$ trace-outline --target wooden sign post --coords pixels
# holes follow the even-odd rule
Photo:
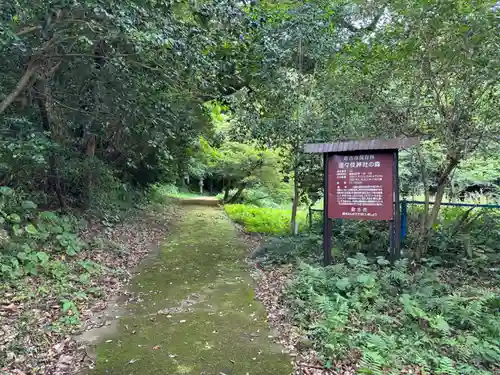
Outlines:
[[[332,263],[332,219],[381,220],[390,221],[390,260],[394,261],[400,257],[400,227],[398,157],[398,150],[412,146],[418,143],[418,138],[397,138],[389,140],[354,141],[328,144],[309,144],[304,147],[305,152],[316,153],[323,153],[324,171],[324,191],[323,234],[324,262],[326,266]]]

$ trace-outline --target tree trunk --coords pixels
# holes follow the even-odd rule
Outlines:
[[[421,181],[423,186],[424,194],[424,210],[421,215],[420,220],[420,227],[419,229],[422,237],[425,233],[426,223],[429,210],[430,195],[428,185],[428,179],[425,167],[425,162],[422,154],[419,147],[417,150],[417,154],[420,166]]]
[[[449,163],[441,174],[437,186],[437,190],[433,206],[430,214],[427,213],[425,220],[425,226],[423,232],[422,241],[415,255],[417,259],[424,255],[427,251],[432,237],[434,225],[438,222],[437,221],[441,205],[444,195],[446,184],[450,175],[459,163],[459,160],[455,158],[449,158]]]
[[[47,179],[49,188],[54,191],[58,200],[60,208],[63,212],[65,209],[65,205],[62,192],[60,177],[58,169],[57,151],[51,150],[49,156],[49,174]],[[46,82],[41,80],[36,83],[35,98],[39,111],[43,130],[52,135],[52,131],[49,117],[46,103],[47,99],[47,93],[45,89]]]
[[[434,204],[431,212],[428,218],[426,229],[432,228],[437,221],[438,216],[444,194],[446,185],[449,177],[458,164],[460,160],[453,158],[449,160],[449,164],[442,173],[438,182],[436,195]]]
[[[231,187],[227,186],[225,187],[224,188],[224,194],[223,201],[224,203],[228,202],[229,196],[230,188]]]
[[[290,224],[291,228],[291,232],[293,235],[297,235],[298,233],[297,216],[297,211],[300,197],[298,185],[297,174],[297,170],[296,168],[294,175],[294,195],[292,203],[292,210]]]
[[[86,185],[83,190],[83,200],[82,205],[84,209],[88,209],[90,207],[92,186],[94,178],[94,171],[90,163],[91,160],[95,155],[96,144],[97,140],[95,135],[90,134],[87,140],[85,155],[86,153],[87,162],[86,166],[87,170],[86,175]]]
[[[200,178],[199,183],[199,188],[200,194],[203,194],[204,192],[203,190],[204,186],[204,182],[203,178]]]
[[[83,179],[86,181],[81,185],[82,192],[82,202],[81,206],[85,209],[90,208],[92,186],[95,173],[91,165],[92,158],[94,157],[97,143],[97,138],[93,131],[98,121],[100,97],[99,82],[99,73],[106,63],[105,52],[106,46],[105,41],[101,39],[94,42],[94,63],[91,81],[87,90],[83,97],[84,102],[82,107],[86,112],[94,114],[83,127],[82,125],[81,138],[82,152],[85,158],[87,170],[84,173]]]
[[[247,185],[244,184],[240,185],[236,193],[231,197],[227,203],[229,204],[236,203],[238,199],[239,199],[243,192],[246,186]]]

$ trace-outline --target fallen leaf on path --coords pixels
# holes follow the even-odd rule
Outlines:
[[[6,306],[2,306],[2,310],[7,311],[13,313],[17,311],[18,309],[18,307],[13,303],[10,304]]]
[[[154,346],[152,349],[154,350],[158,350],[162,347],[159,345]]]
[[[64,349],[66,342],[64,341],[57,344],[52,347],[53,351],[58,354],[61,354]]]

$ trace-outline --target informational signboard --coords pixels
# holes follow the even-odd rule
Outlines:
[[[393,152],[361,152],[356,154],[344,155],[329,155],[328,178],[328,218],[367,220],[392,220],[394,212],[393,201],[393,178],[394,174],[393,164],[394,156]]]

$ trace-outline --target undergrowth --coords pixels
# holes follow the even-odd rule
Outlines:
[[[190,198],[199,197],[203,195],[201,194],[192,192],[186,189],[181,189],[175,185],[167,184],[153,184],[149,189],[149,198],[154,201],[160,203],[167,203],[171,201],[171,198]]]
[[[240,204],[230,204],[225,206],[225,210],[231,219],[235,222],[244,226],[245,230],[248,232],[275,234],[281,234],[290,233],[290,228],[291,210],[271,208],[264,208],[255,206]],[[307,228],[306,219],[306,212],[302,211],[297,211],[297,220],[299,228],[299,231],[303,231]]]
[[[488,209],[460,207],[443,207],[434,228],[434,232],[429,245],[427,256],[438,257],[449,260],[453,264],[465,258],[486,264],[499,261],[500,247],[500,209]],[[354,254],[358,252],[373,256],[385,255],[389,246],[389,226],[387,222],[377,221],[333,220],[333,248],[344,254]],[[420,215],[423,211],[423,207],[415,205],[408,205],[407,235],[402,244],[403,252],[411,256],[414,249],[418,248],[421,238],[419,229],[421,221]],[[314,210],[311,219],[312,224],[311,233],[322,233],[322,210]]]
[[[324,268],[302,263],[295,278],[288,286],[284,297],[296,323],[305,330],[315,349],[322,354],[326,367],[331,367],[337,359],[359,358],[359,374],[396,374],[409,366],[417,366],[426,373],[454,375],[463,374],[483,375],[492,374],[499,369],[494,367],[500,362],[500,321],[498,313],[500,306],[498,283],[493,273],[483,269],[481,280],[466,280],[460,269],[432,268],[428,266],[410,272],[406,259],[398,261],[393,268],[382,256],[370,260],[360,253],[343,263]]]
[[[45,210],[20,191],[0,186],[0,351],[6,354],[0,356],[0,371],[19,363],[30,363],[48,344],[80,329],[89,305],[96,299],[103,299],[109,286],[102,283],[123,276],[122,268],[128,258],[128,250],[123,245],[112,240],[112,233],[125,216],[130,217],[142,201],[136,198],[133,205],[115,203],[111,198],[96,216],[90,211],[85,216],[79,211],[75,210],[64,213]],[[160,204],[158,197],[150,196],[150,203]],[[32,373],[41,373],[34,368]],[[150,209],[156,209],[150,204]]]
[[[293,263],[299,261],[314,264],[320,263],[322,255],[322,237],[314,234],[302,234],[295,236],[290,235],[281,237],[271,237],[253,254],[254,258],[262,265],[267,267]]]
[[[13,279],[28,275],[37,276],[41,274],[56,278],[62,271],[57,260],[77,255],[85,246],[76,233],[86,225],[85,221],[77,219],[71,215],[63,216],[51,211],[39,211],[36,204],[29,200],[25,200],[22,195],[7,187],[1,187],[0,192],[0,220],[2,227],[0,234],[1,239],[0,266],[0,279]]]

